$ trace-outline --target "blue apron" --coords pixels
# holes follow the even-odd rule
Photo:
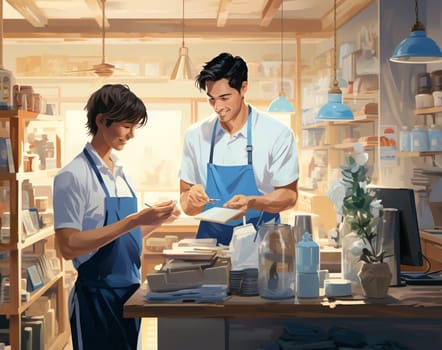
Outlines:
[[[247,145],[246,149],[248,157],[248,162],[246,165],[232,166],[213,165],[213,156],[216,132],[219,120],[217,119],[213,128],[211,141],[210,158],[207,167],[207,176],[206,193],[211,198],[221,199],[213,203],[209,203],[205,206],[204,210],[214,207],[222,207],[224,203],[231,199],[233,195],[240,194],[248,196],[261,196],[256,184],[253,170],[252,157],[252,135],[251,131],[252,119],[252,111],[249,106],[249,111],[247,123]],[[216,238],[218,243],[226,245],[230,243],[232,236],[234,227],[238,226],[242,224],[242,219],[228,221],[226,224],[221,224],[204,221],[201,221],[197,233],[197,238]],[[246,214],[246,221],[253,224],[257,231],[261,223],[275,219],[276,224],[280,222],[280,218],[279,213],[271,213],[249,209]]]
[[[123,319],[123,305],[139,286],[140,280],[140,259],[142,247],[141,232],[139,228],[127,233],[98,250],[90,259],[82,263],[78,268],[78,275],[73,296],[73,311],[70,318],[73,348],[77,350],[94,350],[99,349],[136,350],[140,322],[139,318]],[[124,180],[132,193],[132,197],[111,197],[105,185],[102,177],[89,153],[84,148],[83,152],[95,173],[106,196],[105,201],[105,219],[104,226],[116,222],[137,211],[137,201],[136,196],[123,174]]]

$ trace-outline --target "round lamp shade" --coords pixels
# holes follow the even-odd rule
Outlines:
[[[438,62],[442,61],[442,53],[440,48],[434,40],[426,36],[426,32],[423,30],[416,30],[411,32],[409,36],[397,45],[390,60],[394,62],[405,63],[418,64]]]
[[[326,120],[333,120],[337,121],[346,120],[353,120],[354,118],[353,114],[349,107],[342,103],[342,93],[328,93],[328,101],[325,105],[321,107],[317,115],[317,119]]]
[[[269,113],[270,112],[294,112],[294,108],[288,100],[284,95],[280,95],[280,96],[273,100],[270,104],[268,108]]]

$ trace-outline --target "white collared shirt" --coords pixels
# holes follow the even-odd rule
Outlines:
[[[270,116],[252,107],[252,134],[253,156],[253,166],[255,178],[259,191],[264,194],[272,192],[274,188],[287,185],[299,178],[298,154],[294,134],[289,128]],[[193,125],[186,131],[179,175],[180,179],[188,183],[206,185],[207,175],[207,165],[209,161],[212,132],[217,117],[215,113],[208,118]],[[218,124],[216,133],[213,163],[217,165],[242,165],[247,164],[247,154],[246,150],[247,138],[247,122],[244,127],[232,136]]]
[[[53,203],[54,211],[54,229],[68,228],[72,228],[84,231],[104,226],[105,214],[105,194],[99,182],[97,177],[83,152],[81,152],[69,163],[58,172],[54,179]],[[115,155],[111,155],[111,159],[114,165],[114,170],[113,175],[90,143],[87,143],[85,147],[91,156],[103,178],[104,183],[108,190],[111,197],[122,197],[133,196],[123,177],[123,168]],[[84,262],[94,254],[94,251],[79,258],[73,259],[74,266],[78,267],[80,263]]]

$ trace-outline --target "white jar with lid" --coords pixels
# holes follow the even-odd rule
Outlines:
[[[433,151],[442,151],[442,128],[440,125],[434,124],[430,127],[428,134],[429,132],[429,136],[430,150]]]
[[[436,90],[438,91],[433,91],[432,95],[433,97],[433,103],[435,107],[440,106],[442,106],[442,91],[440,90]]]
[[[427,108],[433,107],[434,101],[434,96],[433,98],[432,94],[416,94],[415,97],[416,108],[418,109]]]
[[[414,152],[429,151],[430,147],[429,146],[429,141],[428,128],[424,125],[416,125],[413,127],[412,134],[412,151]]]
[[[400,135],[400,151],[403,152],[411,152],[411,141],[412,137],[410,128],[408,126],[404,126],[401,128]]]

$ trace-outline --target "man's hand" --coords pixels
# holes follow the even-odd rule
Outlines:
[[[231,199],[224,204],[224,207],[228,208],[237,209],[241,210],[243,213],[243,215],[246,215],[247,209],[249,209],[251,204],[254,200],[253,197],[242,195],[234,195]]]
[[[160,225],[166,222],[171,222],[175,220],[179,216],[180,212],[176,205],[176,201],[171,200],[164,202],[158,203],[150,207],[144,209],[140,211],[137,215],[137,219],[138,225]]]
[[[196,184],[189,189],[187,197],[188,203],[191,206],[197,208],[201,208],[205,206],[209,201],[210,199],[208,195],[206,193],[203,185],[199,184]]]

